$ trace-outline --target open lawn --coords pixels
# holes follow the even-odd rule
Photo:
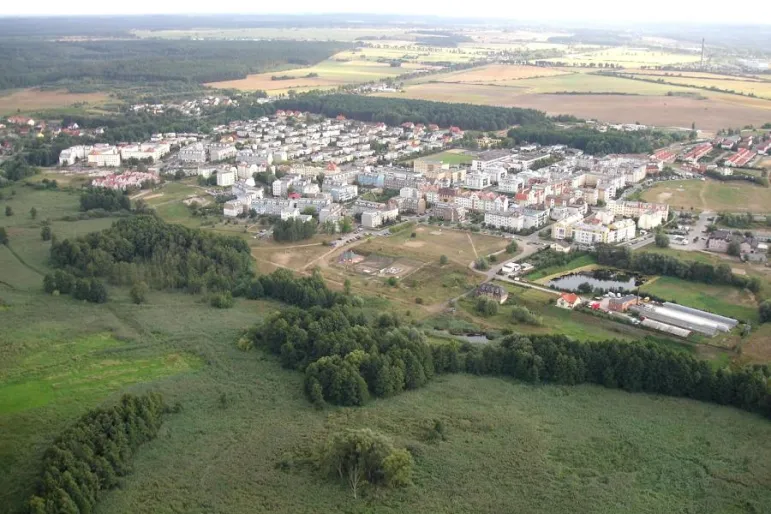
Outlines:
[[[667,181],[656,184],[641,195],[645,201],[671,204],[672,208],[736,212],[747,211],[755,213],[771,212],[771,188],[766,188],[750,183],[738,181],[724,182],[712,180],[705,181]]]
[[[544,282],[542,279],[574,270],[579,268],[596,264],[596,258],[592,255],[583,255],[573,259],[564,265],[560,266],[551,266],[536,271],[525,276],[526,280]]]
[[[474,156],[465,153],[461,151],[453,150],[449,150],[419,158],[420,161],[441,161],[451,165],[469,164],[474,160]]]
[[[683,305],[712,312],[744,321],[749,321],[755,326],[758,322],[758,310],[756,298],[752,293],[731,286],[711,285],[681,280],[673,277],[660,277],[649,280],[640,289],[641,294],[652,294]]]
[[[405,230],[387,237],[373,238],[358,248],[367,253],[382,253],[387,255],[406,256],[429,262],[437,262],[442,255],[446,255],[451,262],[455,262],[462,266],[467,266],[479,256],[487,255],[504,249],[509,242],[504,238],[421,225],[416,227],[412,230]],[[410,237],[414,230],[416,238]]]
[[[98,107],[104,105],[110,98],[106,93],[70,93],[64,90],[42,90],[35,88],[30,88],[6,93],[0,93],[0,115],[16,114],[18,110],[24,113],[69,107],[76,104],[87,107]]]
[[[392,67],[387,63],[380,63],[366,60],[342,62],[330,59],[311,67],[285,70],[266,73],[249,75],[243,79],[211,83],[207,84],[209,87],[246,90],[265,90],[269,95],[279,94],[275,91],[300,88],[336,87],[342,85],[373,81],[388,77],[392,77],[425,67],[417,64],[406,63],[399,67]],[[272,80],[272,76],[290,76],[295,78],[284,80]],[[308,74],[318,74],[314,77],[307,77]]]

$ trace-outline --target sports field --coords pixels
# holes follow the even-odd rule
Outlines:
[[[705,181],[670,181],[658,183],[643,193],[642,197],[645,201],[670,204],[673,208],[703,210],[739,212],[746,211],[757,213],[771,212],[771,189],[745,182],[737,181],[723,182],[712,180]]]
[[[474,156],[465,153],[461,151],[449,150],[416,159],[422,161],[441,161],[451,165],[468,164],[474,160]]]
[[[43,110],[64,108],[79,104],[89,107],[98,107],[103,105],[111,98],[105,93],[70,93],[64,90],[42,90],[35,88],[29,88],[6,93],[0,93],[0,115],[7,115],[19,112],[25,113]]]

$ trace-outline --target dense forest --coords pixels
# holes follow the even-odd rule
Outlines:
[[[242,78],[249,74],[268,70],[281,65],[303,66],[315,64],[344,49],[347,45],[338,42],[191,40],[114,40],[92,41],[49,41],[22,39],[0,39],[0,89],[48,85],[62,81],[148,83],[180,82],[194,84]]]
[[[685,397],[732,406],[771,417],[771,370],[766,366],[754,366],[733,370],[726,368],[716,369],[709,363],[650,341],[635,343],[617,341],[579,342],[561,335],[527,337],[516,335],[483,346],[457,342],[430,345],[422,332],[412,327],[402,326],[394,315],[383,313],[372,320],[356,309],[343,305],[330,308],[285,309],[252,329],[248,336],[253,344],[278,355],[283,366],[305,372],[305,390],[309,399],[318,406],[327,403],[351,406],[363,405],[371,397],[385,397],[425,385],[435,374],[465,372],[480,375],[504,375],[534,383],[555,383],[571,385],[589,383],[632,391]]]
[[[90,411],[54,441],[44,454],[41,476],[36,493],[29,501],[29,513],[36,514],[93,513],[101,492],[118,486],[118,479],[131,471],[132,457],[140,445],[155,438],[161,425],[164,406],[161,396],[156,393],[142,396],[124,395],[119,404],[109,408],[100,408]]]
[[[241,282],[248,282],[252,276],[250,251],[245,241],[239,237],[219,235],[204,231],[166,223],[153,216],[142,215],[118,220],[108,229],[70,240],[53,241],[51,248],[51,262],[54,267],[71,273],[77,277],[105,277],[115,284],[128,285],[143,281],[157,289],[186,289],[192,293],[201,292],[204,288],[209,291],[231,291]]]
[[[607,245],[599,245],[597,251],[598,264],[625,269],[648,275],[661,275],[674,277],[686,280],[714,284],[732,285],[737,287],[746,288],[753,292],[759,292],[761,284],[758,278],[734,274],[730,265],[725,263],[716,266],[711,264],[695,261],[684,261],[668,255],[648,252],[631,252],[628,247],[615,247]]]
[[[514,125],[526,125],[546,122],[547,118],[544,113],[535,110],[452,103],[352,95],[335,94],[322,96],[309,94],[276,102],[275,108],[307,111],[333,117],[341,114],[351,119],[368,122],[381,122],[395,126],[405,122],[429,124],[433,123],[443,127],[456,126],[468,130],[502,130]]]
[[[596,155],[605,155],[615,153],[649,153],[655,148],[659,148],[680,140],[685,139],[683,135],[654,131],[621,132],[617,131],[600,132],[589,128],[572,128],[568,130],[549,125],[530,127],[520,127],[509,130],[508,135],[514,145],[525,143],[537,143],[543,145],[551,145],[560,144],[579,149],[589,154]]]

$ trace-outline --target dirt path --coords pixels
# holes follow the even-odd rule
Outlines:
[[[470,243],[476,259],[477,258],[480,257],[479,256],[476,249],[472,239],[470,233],[467,232],[466,234]]]

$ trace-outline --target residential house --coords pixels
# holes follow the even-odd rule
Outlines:
[[[485,297],[493,300],[501,304],[503,304],[507,299],[509,294],[507,290],[501,286],[487,282],[480,285],[476,290],[475,295],[478,297]]]
[[[581,305],[582,301],[580,297],[574,293],[564,293],[557,299],[556,306],[561,308],[566,309],[572,310]]]

